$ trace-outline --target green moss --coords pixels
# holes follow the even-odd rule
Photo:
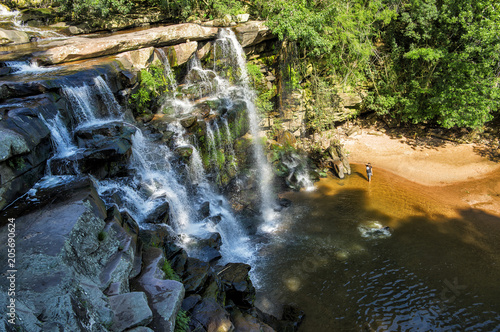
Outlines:
[[[181,279],[175,272],[166,258],[162,267],[162,270],[165,274],[165,278],[168,280],[175,280],[181,282]]]
[[[103,230],[98,233],[98,240],[99,242],[103,242],[108,236],[107,232],[106,232]]]
[[[18,171],[22,170],[24,169],[26,165],[25,160],[21,157],[14,157],[10,159],[9,159],[8,163],[9,167]]]

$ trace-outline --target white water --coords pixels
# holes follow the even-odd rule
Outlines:
[[[63,86],[62,91],[70,102],[79,127],[87,127],[92,125],[101,124],[111,121],[119,120],[122,113],[121,107],[106,82],[101,76],[98,76],[93,79],[95,85],[91,86],[87,84],[78,86],[76,85],[67,85]],[[99,114],[99,103],[97,98],[101,98],[105,106],[104,114]]]
[[[170,65],[168,58],[163,49],[160,48],[156,49],[162,61],[164,68],[164,75],[167,80],[168,83],[171,90],[174,91],[177,89],[178,85]]]
[[[20,11],[9,11],[4,7],[0,5],[0,22],[8,22],[13,24],[15,30],[26,32],[44,39],[49,39],[51,40],[68,38],[68,37],[53,30],[48,29],[44,29],[33,27],[23,24],[20,19]]]
[[[276,230],[278,226],[278,216],[274,210],[275,205],[275,201],[272,189],[273,184],[272,181],[273,174],[264,152],[264,149],[260,141],[262,137],[259,126],[259,117],[254,102],[256,96],[254,92],[250,87],[248,73],[246,66],[244,51],[233,33],[230,29],[221,29],[219,36],[216,42],[222,52],[217,59],[235,59],[237,63],[237,71],[242,89],[242,96],[247,108],[250,127],[250,131],[254,140],[253,151],[257,169],[256,174],[258,179],[261,198],[261,213],[265,223],[261,227],[261,231],[266,232],[272,232]]]
[[[36,75],[54,71],[58,70],[62,67],[40,67],[37,62],[27,61],[5,61],[4,64],[8,67],[12,69],[11,74],[15,74]]]
[[[55,153],[55,157],[63,158],[72,155],[77,151],[77,147],[74,142],[59,112],[54,118],[50,120],[45,120],[42,116],[42,120],[46,125],[51,133],[51,139],[54,147]]]
[[[311,179],[309,175],[309,169],[306,159],[294,153],[290,155],[289,154],[288,158],[283,158],[282,162],[285,164],[290,171],[288,178],[289,181],[294,175],[297,183],[301,188],[303,188],[307,191],[311,191],[315,190],[314,182]]]

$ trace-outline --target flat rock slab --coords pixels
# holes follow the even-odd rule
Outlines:
[[[99,38],[86,38],[82,37],[72,38],[58,43],[54,42],[49,49],[34,54],[42,63],[49,64],[55,64],[109,55],[153,46],[158,47],[183,43],[189,41],[205,40],[214,38],[218,32],[218,28],[208,27],[203,27],[196,24],[187,23],[183,24],[153,28],[145,30]]]
[[[146,295],[142,292],[130,292],[132,293],[127,293],[110,297],[109,302],[111,308],[114,314],[113,323],[110,330],[118,332],[131,328],[143,325],[147,325],[152,321],[153,315],[151,309],[149,308]]]

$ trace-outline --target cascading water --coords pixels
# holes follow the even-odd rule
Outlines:
[[[173,72],[170,65],[168,58],[163,49],[160,48],[156,49],[160,57],[164,67],[164,75],[167,80],[168,83],[171,90],[174,91],[177,89],[178,85]]]
[[[289,174],[287,178],[287,182],[291,184],[294,182],[296,183],[298,188],[303,188],[307,191],[313,191],[315,188],[314,183],[311,179],[309,175],[309,168],[307,164],[307,159],[298,155],[299,154],[292,153],[292,154],[283,159],[283,163],[289,170]]]
[[[41,67],[37,62],[33,61],[26,60],[26,61],[4,61],[5,66],[11,68],[10,74],[21,75],[19,74],[28,75],[36,75],[54,71],[58,70],[62,67]]]
[[[26,25],[21,22],[20,17],[21,13],[18,11],[10,11],[4,7],[0,5],[0,23],[4,23],[3,22],[12,24],[16,30],[26,32],[41,38],[46,39],[57,39],[68,38],[64,35],[52,30],[33,27]]]
[[[63,86],[62,91],[72,105],[73,111],[80,126],[88,126],[113,120],[117,120],[121,114],[121,107],[112,92],[108,85],[101,76],[98,76],[93,79],[94,85],[92,86],[85,84],[80,86],[70,85]],[[99,107],[98,97],[105,103],[104,107]],[[103,112],[100,108],[104,108]]]
[[[242,97],[248,111],[248,116],[250,127],[250,131],[254,140],[254,144],[252,144],[257,170],[257,174],[261,199],[261,213],[264,220],[261,230],[265,232],[273,232],[277,227],[277,216],[274,210],[275,206],[272,189],[272,171],[267,161],[262,144],[260,142],[260,138],[259,117],[253,101],[255,100],[255,93],[250,87],[248,73],[246,66],[244,51],[233,33],[230,29],[221,29],[219,37],[216,41],[216,46],[222,53],[214,60],[221,59],[235,59],[237,64],[237,70],[239,82],[242,89]]]

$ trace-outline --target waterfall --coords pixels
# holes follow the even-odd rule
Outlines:
[[[121,107],[116,99],[113,94],[109,86],[101,76],[98,76],[93,79],[96,87],[108,110],[110,116],[119,116],[123,113]]]
[[[36,61],[31,61],[28,60],[24,61],[5,61],[4,63],[7,67],[11,68],[11,74],[16,74],[16,75],[20,74],[27,75],[36,75],[49,72],[55,71],[60,69],[62,67],[40,67]]]
[[[36,35],[44,39],[64,39],[69,37],[62,34],[52,30],[44,29],[33,27],[23,24],[20,20],[20,11],[9,11],[4,7],[0,7],[0,23],[4,22],[13,24],[16,30],[25,32]]]
[[[70,102],[72,108],[80,127],[85,126],[90,126],[96,124],[117,120],[122,113],[121,107],[112,92],[108,85],[101,76],[98,76],[93,79],[94,85],[92,86],[84,84],[80,86],[70,85],[63,85],[62,92]],[[105,106],[101,107],[98,101],[99,97]],[[100,112],[104,115],[99,114]]]
[[[219,38],[215,41],[223,53],[219,55],[219,60],[230,59],[235,59],[237,64],[237,70],[241,86],[243,87],[242,96],[247,108],[250,127],[250,131],[254,140],[253,150],[257,171],[256,170],[261,198],[261,213],[264,220],[264,225],[260,229],[265,232],[273,232],[277,227],[276,213],[274,212],[275,202],[274,196],[272,190],[272,171],[265,154],[264,149],[260,141],[261,135],[259,124],[259,117],[254,102],[256,96],[254,92],[250,87],[248,74],[246,66],[244,51],[231,30],[226,28],[220,30]]]
[[[287,178],[287,182],[292,183],[292,177],[295,177],[295,181],[299,188],[303,188],[307,191],[311,191],[315,190],[314,182],[311,179],[309,175],[309,168],[307,164],[307,158],[302,157],[295,153],[293,153],[282,159],[283,164],[289,169],[290,173]]]
[[[170,65],[168,58],[163,49],[159,48],[155,50],[158,52],[159,56],[160,57],[164,67],[164,75],[167,80],[168,83],[170,88],[174,91],[177,89],[178,85]]]
[[[214,133],[210,125],[211,124],[207,124],[206,129],[206,139],[208,148],[208,152],[210,157],[210,162],[212,166],[217,164],[217,151]]]
[[[54,157],[61,157],[59,158],[67,157],[73,154],[77,151],[77,147],[74,143],[72,138],[61,116],[59,111],[54,118],[50,120],[45,120],[41,114],[40,116],[42,120],[50,131],[52,143],[54,147],[55,152]]]
[[[78,86],[70,86],[66,85],[68,86],[63,86],[62,91],[69,101],[73,109],[74,114],[79,123],[85,123],[95,121],[96,117],[94,113],[95,105],[92,101],[94,98],[90,88],[88,85]]]
[[[233,140],[229,127],[227,119],[224,117],[222,117],[222,122],[223,122],[226,139],[224,149],[227,155],[229,155],[231,161],[230,162],[230,167],[232,167],[235,171],[237,170],[236,165],[236,157],[235,152],[233,146]]]

